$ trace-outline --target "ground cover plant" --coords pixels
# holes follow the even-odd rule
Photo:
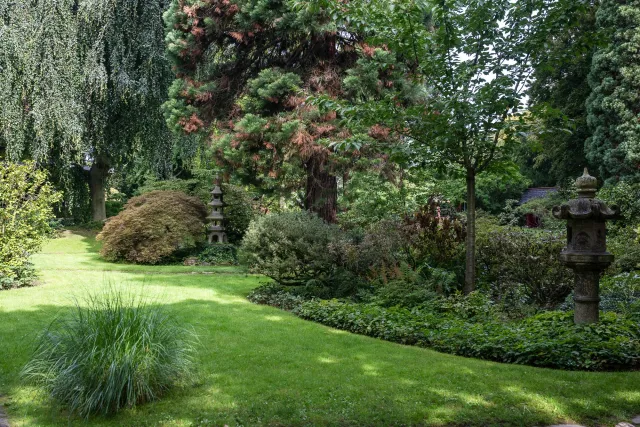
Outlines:
[[[156,266],[106,263],[98,254],[99,246],[89,234],[65,232],[63,238],[51,241],[34,258],[43,286],[0,292],[0,354],[0,387],[11,425],[22,426],[87,425],[52,404],[47,395],[21,381],[19,374],[36,345],[35,336],[57,316],[75,310],[70,295],[101,289],[106,277],[115,282],[144,286],[146,296],[156,299],[183,324],[192,324],[200,338],[200,347],[195,356],[198,373],[196,384],[169,392],[163,399],[122,411],[110,418],[92,417],[91,426],[284,425],[436,425],[502,426],[547,425],[562,422],[607,425],[635,416],[640,403],[637,386],[640,381],[640,372],[615,372],[599,373],[551,370],[456,357],[413,346],[405,346],[329,328],[313,322],[306,322],[288,312],[249,303],[244,297],[264,279],[239,273],[235,267]]]
[[[382,307],[377,304],[363,304],[333,300],[305,299],[286,291],[283,287],[268,285],[253,291],[248,298],[253,301],[289,310],[302,318],[315,321],[332,327],[399,343],[422,346],[453,354],[511,363],[567,369],[593,370],[634,369],[640,366],[640,330],[636,321],[613,313],[606,313],[597,325],[574,325],[572,312],[544,312],[519,321],[503,322],[492,308],[490,300],[477,292],[466,297],[434,298],[427,304],[411,309],[400,307]]]
[[[105,291],[87,295],[82,305],[78,302],[67,316],[55,319],[40,335],[36,350],[22,372],[24,379],[42,388],[56,401],[67,407],[70,413],[85,418],[97,414],[113,414],[126,407],[131,407],[158,399],[179,381],[189,377],[193,369],[193,356],[195,352],[196,337],[190,329],[182,326],[162,308],[125,289],[108,283]]]

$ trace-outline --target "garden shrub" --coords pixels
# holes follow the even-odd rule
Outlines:
[[[565,233],[537,230],[530,230],[510,228],[499,228],[487,233],[478,233],[478,272],[480,280],[488,287],[491,297],[497,302],[508,305],[534,304],[540,307],[552,308],[562,303],[573,287],[573,273],[559,261],[558,256],[566,243]]]
[[[446,298],[436,298],[429,304],[411,309],[400,307],[382,307],[378,305],[343,302],[336,300],[303,299],[288,292],[284,288],[271,285],[268,289],[262,287],[255,290],[248,298],[253,302],[275,306],[288,310],[303,318],[344,330],[404,344],[417,345],[456,355],[512,363],[572,370],[596,370],[635,369],[640,367],[640,329],[636,321],[614,313],[603,313],[598,324],[574,325],[572,312],[545,312],[518,321],[503,321],[497,314],[491,300],[477,292],[468,297],[458,295]]]
[[[206,246],[197,256],[198,263],[201,265],[238,265],[237,249],[233,244],[212,244]]]
[[[224,201],[226,205],[224,212],[225,216],[225,225],[228,241],[234,244],[240,243],[250,224],[256,215],[251,197],[248,192],[241,187],[230,184],[222,184],[221,186],[224,193]],[[211,194],[214,176],[212,171],[206,170],[194,170],[196,178],[188,179],[175,179],[160,181],[150,181],[136,191],[140,195],[155,191],[180,191],[188,195],[198,197],[205,205],[211,201]]]
[[[32,283],[35,278],[35,272],[29,259],[32,254],[40,249],[45,240],[51,234],[54,216],[53,207],[61,198],[60,194],[56,193],[48,181],[46,172],[38,169],[32,161],[22,164],[0,163],[0,290],[28,285]]]
[[[395,278],[388,280],[375,280],[371,282],[371,292],[368,298],[360,296],[361,300],[372,302],[382,306],[389,307],[393,306],[412,307],[420,306],[446,295],[454,293],[458,286],[457,278],[455,274],[447,270],[436,268],[425,267],[415,270],[403,262],[399,267]]]
[[[623,273],[613,276],[604,276],[600,282],[600,307],[606,311],[611,311],[628,316],[635,319],[640,323],[640,272],[634,272],[630,273]]]
[[[607,231],[607,250],[613,254],[615,258],[613,263],[608,271],[615,273],[628,272],[632,272],[636,270],[640,270],[640,241],[638,240],[640,234],[630,226],[622,227],[619,226]]]
[[[289,212],[285,213],[265,215],[252,222],[242,242],[241,251],[242,257],[253,271],[267,276],[282,284],[293,285],[302,285],[307,284],[311,281],[325,281],[330,279],[338,269],[335,254],[327,250],[330,243],[336,241],[340,232],[337,226],[328,224],[315,215],[307,212]]]
[[[415,268],[425,265],[450,269],[462,264],[462,258],[464,254],[464,244],[466,233],[465,226],[460,220],[441,215],[439,202],[436,198],[432,197],[427,205],[423,207],[411,217],[406,218],[403,230],[405,239],[408,243],[409,262]]]
[[[89,295],[82,305],[78,303],[68,316],[57,319],[41,334],[35,351],[22,373],[26,380],[43,388],[52,398],[68,408],[70,412],[86,418],[94,414],[112,414],[122,409],[158,399],[177,383],[187,378],[192,370],[196,337],[192,331],[179,325],[178,321],[159,306],[152,305],[136,296],[111,287],[103,294]]]
[[[108,200],[105,202],[106,216],[108,218],[118,215],[122,210],[123,210],[125,202],[118,200]]]
[[[130,199],[121,213],[107,220],[102,231],[97,238],[104,242],[100,255],[110,261],[123,260],[136,263],[155,264],[194,248],[205,240],[205,225],[206,209],[200,200],[176,191],[154,191]]]
[[[342,268],[361,278],[369,280],[383,280],[396,278],[400,272],[398,268],[400,264],[406,260],[406,245],[402,231],[402,224],[398,221],[384,220],[373,224],[365,229],[359,229],[340,233],[330,243],[328,249]]]

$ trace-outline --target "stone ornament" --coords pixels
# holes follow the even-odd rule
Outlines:
[[[225,204],[223,201],[223,192],[220,187],[217,179],[212,193],[212,201],[207,205],[211,206],[211,213],[207,216],[208,226],[208,244],[217,243],[227,243],[227,238],[224,225],[224,216],[223,212]]]
[[[608,207],[605,202],[595,199],[597,187],[597,179],[589,175],[588,171],[585,167],[583,175],[576,180],[576,185],[578,189],[578,198],[570,200],[565,204],[553,208],[552,213],[555,218],[567,220],[567,245],[562,251],[559,258],[565,265],[574,270],[575,275],[574,298],[575,304],[574,319],[575,323],[590,323],[599,321],[599,280],[601,273],[613,262],[614,256],[606,251],[606,225],[605,221],[620,218],[619,211],[616,206]]]

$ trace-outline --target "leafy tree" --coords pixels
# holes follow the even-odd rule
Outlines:
[[[587,120],[586,102],[591,92],[588,77],[593,55],[601,41],[601,37],[597,36],[595,18],[598,2],[569,1],[564,4],[563,19],[563,31],[559,31],[547,40],[547,47],[539,62],[535,64],[532,83],[529,92],[532,114],[532,118],[540,128],[538,132],[530,133],[519,154],[521,164],[526,175],[534,181],[534,185],[555,185],[575,178],[585,166],[592,166],[588,163],[585,148],[585,142],[590,135]]]
[[[50,222],[53,218],[53,205],[60,200],[60,194],[55,192],[47,180],[47,173],[39,169],[31,162],[19,165],[2,162],[0,166],[0,289],[25,285],[29,284],[34,279],[34,272],[29,261],[30,255],[39,250],[48,235],[51,231]]]
[[[345,71],[357,58],[356,49],[360,48],[358,36],[345,28],[337,32],[329,14],[322,11],[303,8],[292,8],[291,3],[274,0],[221,1],[217,0],[174,0],[166,15],[168,50],[175,65],[176,79],[171,87],[170,100],[165,105],[167,120],[175,130],[189,134],[200,134],[223,169],[264,190],[285,194],[304,186],[303,206],[330,222],[336,221],[337,203],[337,176],[367,157],[375,140],[386,135],[361,129],[365,143],[351,146],[337,154],[335,147],[353,136],[353,132],[343,127],[335,112],[322,112],[305,101],[308,96],[322,94],[331,98],[347,96],[342,80],[346,76]]]
[[[405,2],[386,2],[380,1],[347,3],[330,0],[316,3],[341,17],[343,21],[370,35],[369,42],[381,51],[389,50],[396,55],[398,63],[406,66],[410,77],[424,88],[421,102],[403,103],[402,91],[366,97],[360,103],[338,105],[327,99],[319,100],[320,105],[336,109],[351,120],[368,124],[378,123],[405,137],[413,150],[415,160],[454,172],[460,171],[466,180],[467,218],[465,292],[469,294],[475,287],[475,231],[476,177],[482,172],[501,169],[517,142],[516,133],[523,110],[522,100],[530,77],[532,63],[536,61],[551,26],[551,5],[543,0],[516,2],[505,0],[491,2],[477,1],[463,3],[451,0],[438,1],[433,7],[425,1]],[[396,64],[388,64],[387,69],[395,70]],[[352,73],[362,73],[356,69]]]
[[[165,99],[171,72],[164,53],[162,14],[165,0],[87,0],[37,1],[17,0],[0,6],[0,16],[3,20],[0,32],[0,68],[4,74],[0,86],[0,145],[13,162],[29,157],[40,163],[46,163],[63,179],[72,164],[91,165],[87,175],[91,194],[93,220],[105,220],[105,181],[111,168],[143,156],[163,168],[171,146],[171,137],[165,125],[160,108]]]
[[[640,62],[637,57],[640,47],[640,1],[634,0],[617,1],[603,0],[596,16],[596,22],[608,45],[595,52],[589,77],[592,92],[587,102],[588,124],[593,133],[586,143],[587,155],[590,160],[599,167],[600,174],[609,181],[624,179],[640,180],[640,154]]]

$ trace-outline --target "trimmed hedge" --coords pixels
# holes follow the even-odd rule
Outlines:
[[[248,296],[252,302],[274,306],[291,311],[302,318],[343,330],[399,343],[427,347],[446,353],[501,362],[573,370],[602,370],[635,369],[640,368],[640,324],[615,313],[604,313],[599,324],[574,325],[572,312],[545,312],[520,321],[506,322],[491,314],[467,317],[468,309],[462,306],[463,316],[450,309],[460,303],[451,304],[449,299],[442,299],[440,304],[435,303],[427,308],[410,310],[397,307],[386,308],[375,305],[351,303],[334,300],[305,300],[275,285],[268,285],[256,289]]]

